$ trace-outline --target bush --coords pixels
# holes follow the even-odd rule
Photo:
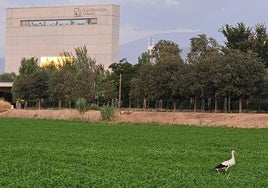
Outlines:
[[[76,102],[76,107],[80,113],[83,113],[87,111],[87,103],[85,99],[83,98],[78,98]]]
[[[7,102],[0,98],[0,109],[10,109],[11,108],[11,104]]]
[[[113,117],[114,119],[115,111],[116,111],[114,107],[110,107],[109,105],[106,105],[100,108],[101,116],[103,121],[108,121],[112,120]]]
[[[100,108],[97,104],[93,103],[87,108],[90,110],[100,110]]]

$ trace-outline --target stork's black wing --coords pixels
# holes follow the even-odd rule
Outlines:
[[[224,165],[221,163],[214,168],[216,171],[218,168],[218,170],[229,167],[226,165]]]

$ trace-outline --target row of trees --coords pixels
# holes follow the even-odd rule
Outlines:
[[[103,66],[96,64],[95,60],[88,56],[86,46],[75,48],[75,55],[65,52],[61,55],[67,57],[63,64],[57,64],[55,67],[55,62],[52,62],[48,65],[44,67],[38,67],[38,59],[34,58],[23,58],[19,70],[19,74],[14,81],[12,91],[14,101],[18,101],[27,105],[29,102],[34,103],[38,103],[38,107],[40,108],[42,102],[46,102],[48,106],[58,103],[58,107],[61,108],[63,101],[67,106],[71,107],[73,102],[74,102],[79,98],[83,98],[88,101],[92,101],[96,98],[98,90],[97,87],[97,82],[101,80],[101,76],[105,74]]]
[[[158,42],[154,48],[152,54],[144,53],[139,57],[139,62],[132,67],[132,71],[128,70],[131,68],[123,69],[128,66],[126,61],[125,64],[114,64],[115,69],[114,73],[121,72],[124,76],[128,72],[133,72],[131,79],[123,79],[130,88],[127,87],[123,89],[129,94],[129,107],[131,103],[146,108],[150,105],[154,107],[161,107],[188,109],[197,110],[197,105],[202,110],[213,110],[217,111],[219,106],[225,111],[230,111],[237,106],[240,112],[242,112],[243,101],[250,108],[260,110],[268,110],[268,70],[268,37],[265,26],[260,23],[253,28],[246,27],[243,23],[238,23],[237,26],[224,25],[221,29],[221,31],[227,39],[226,46],[220,46],[215,39],[207,37],[205,34],[194,37],[190,39],[191,49],[184,63],[180,55],[181,50],[177,44],[173,42],[163,40]],[[125,96],[125,107],[127,101]]]
[[[36,58],[22,59],[19,75],[15,78],[12,91],[14,100],[35,102],[40,107],[42,100],[48,107],[57,102],[60,109],[62,105],[71,106],[80,98],[84,98],[90,103],[96,103],[100,105],[104,103],[116,104],[118,97],[120,74],[122,77],[121,92],[122,100],[121,107],[150,108],[158,108],[204,110],[217,110],[230,111],[237,108],[241,113],[243,105],[258,110],[268,110],[268,36],[264,25],[259,24],[252,28],[246,27],[243,23],[239,23],[235,26],[225,25],[220,30],[226,38],[225,46],[220,46],[214,38],[208,38],[204,33],[190,39],[191,49],[185,61],[181,58],[179,45],[171,41],[161,40],[155,45],[151,55],[145,51],[138,59],[138,63],[134,65],[130,64],[127,59],[123,59],[119,62],[111,64],[109,71],[105,70],[102,65],[98,65],[88,54],[85,46],[75,48],[75,55],[65,52],[61,55],[71,57],[62,65],[57,67],[52,64],[45,67],[39,67]]]

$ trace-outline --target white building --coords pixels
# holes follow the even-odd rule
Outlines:
[[[35,57],[39,59],[46,59],[46,57],[57,57],[64,51],[73,52],[75,48],[85,45],[90,56],[96,59],[97,64],[103,64],[107,69],[110,64],[118,61],[119,33],[119,27],[120,7],[117,5],[96,5],[92,6],[79,6],[57,7],[14,8],[7,8],[6,37],[6,55],[5,72],[13,72],[17,73],[20,66],[21,59],[24,57],[28,58]]]

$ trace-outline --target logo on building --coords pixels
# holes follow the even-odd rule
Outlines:
[[[74,16],[77,17],[81,17],[82,15],[82,10],[79,8],[74,8]]]
[[[101,8],[102,7],[98,8],[74,8],[74,16],[77,17],[87,16],[92,15],[99,14],[109,11],[105,8]]]

